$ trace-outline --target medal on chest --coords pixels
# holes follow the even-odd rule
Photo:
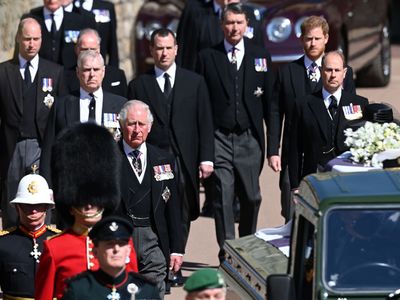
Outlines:
[[[41,253],[38,248],[39,246],[40,245],[36,242],[36,238],[33,238],[33,248],[31,252],[30,251],[30,256],[32,256],[38,264],[40,262],[39,257],[40,259]]]
[[[118,293],[116,288],[115,285],[113,285],[111,293],[107,296],[107,299],[112,300],[120,300],[120,294]]]

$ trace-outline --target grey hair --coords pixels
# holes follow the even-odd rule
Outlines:
[[[97,30],[90,28],[86,28],[82,30],[81,30],[78,37],[77,45],[81,46],[80,45],[80,44],[83,38],[83,36],[87,34],[91,34],[95,35],[98,42],[99,47],[100,46],[101,40],[101,38]]]
[[[152,124],[154,120],[153,115],[148,105],[142,101],[140,100],[135,100],[137,99],[133,100],[130,100],[125,103],[122,108],[119,114],[120,123],[123,124],[124,124],[127,118],[128,111],[132,108],[136,106],[142,107],[147,113],[147,120],[149,124]]]
[[[84,51],[80,52],[78,57],[77,64],[78,68],[81,69],[84,60],[85,61],[89,57],[94,59],[97,58],[99,59],[102,66],[103,68],[104,66],[104,60],[101,54],[93,50],[86,50],[88,51]]]

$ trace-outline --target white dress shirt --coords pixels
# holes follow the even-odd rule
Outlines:
[[[89,111],[89,106],[91,99],[91,97],[88,92],[81,88],[80,89],[80,122],[83,123],[88,121]],[[102,125],[102,118],[103,96],[103,92],[101,87],[97,90],[93,93],[93,94],[95,98],[95,118],[96,122],[98,125]]]
[[[164,74],[166,73],[169,75],[169,79],[171,84],[171,90],[174,86],[176,73],[176,65],[174,62],[167,71],[162,70],[156,66],[154,66],[155,72],[156,80],[162,92],[164,92],[164,88],[165,82]]]
[[[135,174],[139,182],[142,183],[145,173],[147,165],[147,148],[146,143],[141,144],[137,149],[134,149],[131,147],[123,140],[123,147],[125,154],[127,157],[130,163],[131,167]],[[133,166],[133,158],[131,154],[130,154],[133,150],[139,150],[141,154],[139,158],[141,162],[142,167],[142,171],[140,175],[137,172]]]
[[[31,78],[32,82],[33,82],[38,70],[39,59],[39,55],[38,54],[30,61],[30,65],[29,69],[31,76]],[[22,77],[25,81],[25,68],[27,61],[28,60],[24,59],[21,55],[18,55],[19,59],[19,69]],[[41,84],[43,83],[39,83],[37,84]]]
[[[52,12],[45,7],[44,7],[43,11],[44,15],[45,24],[48,31],[49,32],[51,32],[51,28],[52,22],[51,14],[54,14],[54,18],[56,25],[57,32],[59,30],[61,26],[63,21],[64,11],[62,6],[55,11],[56,12]]]
[[[317,65],[318,67],[316,70],[316,75],[317,83],[320,80],[321,76],[321,72],[322,60],[322,56],[315,61],[311,60],[306,54],[304,57],[304,65],[306,69],[306,73],[314,61]],[[308,73],[307,74],[308,76]]]
[[[237,69],[239,69],[243,60],[245,54],[245,50],[243,38],[238,44],[234,46],[232,45],[224,39],[224,43],[225,49],[226,50],[229,61],[232,61],[232,48],[235,47],[235,52],[237,64]]]

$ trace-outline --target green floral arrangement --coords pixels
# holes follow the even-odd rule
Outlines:
[[[364,166],[373,167],[383,167],[383,160],[388,159],[394,159],[400,157],[400,126],[395,123],[384,123],[382,124],[378,123],[366,122],[365,125],[354,131],[350,128],[345,130],[344,133],[346,137],[345,144],[349,147],[352,156],[351,159],[355,162],[364,164]]]

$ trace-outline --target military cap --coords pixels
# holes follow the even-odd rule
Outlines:
[[[30,174],[25,176],[21,179],[19,183],[18,188],[15,199],[13,199],[9,204],[32,204],[30,205],[39,204],[48,204],[52,207],[54,206],[53,195],[53,191],[49,187],[47,181],[41,176],[37,174]]]
[[[117,216],[108,216],[97,222],[90,232],[89,236],[94,242],[98,241],[111,240],[129,240],[132,235],[133,231],[133,227],[129,221],[121,217]]]
[[[65,222],[70,225],[73,223],[73,218],[69,212],[71,207],[78,207],[90,204],[104,208],[106,214],[112,213],[119,204],[120,196],[120,189],[119,185],[121,156],[117,145],[110,132],[105,128],[93,123],[81,123],[70,127],[60,133],[52,149],[52,179],[56,208]]]
[[[197,291],[201,291],[206,289],[221,288],[226,287],[225,282],[221,274],[217,270],[209,268],[204,268],[206,269],[201,269],[192,274],[187,280],[184,286],[184,290],[188,292],[188,293]]]

